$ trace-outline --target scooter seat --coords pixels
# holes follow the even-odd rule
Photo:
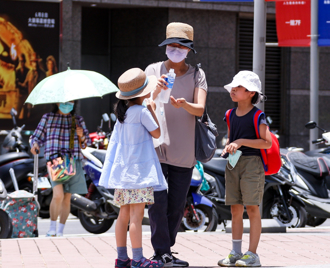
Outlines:
[[[208,161],[208,162],[203,164],[203,166],[205,170],[209,170],[221,175],[224,175],[225,173],[226,166],[227,164],[227,160],[223,158],[219,157],[215,157]]]
[[[105,160],[106,154],[106,152],[108,151],[104,150],[96,150],[90,153],[97,158],[99,161],[100,159],[100,161],[103,165]]]
[[[325,175],[329,175],[329,168],[326,163],[324,159],[321,157],[312,157],[300,152],[290,152],[286,155],[289,159],[298,170],[300,169],[312,175],[317,178],[320,178]]]
[[[20,153],[15,152],[11,152],[9,153],[5,153],[7,154],[0,155],[0,165],[3,165],[10,162],[20,159],[26,158],[30,158],[29,154],[28,154],[25,152],[18,152]]]

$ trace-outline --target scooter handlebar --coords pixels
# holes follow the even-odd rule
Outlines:
[[[311,142],[314,144],[322,143],[325,142],[325,139],[321,138],[320,139],[314,140]]]

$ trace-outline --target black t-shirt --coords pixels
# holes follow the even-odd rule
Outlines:
[[[255,107],[245,115],[243,116],[236,116],[236,107],[232,112],[230,120],[230,143],[238,139],[257,139],[256,133],[253,121],[255,112],[256,113],[259,108]],[[243,146],[238,149],[241,150],[243,155],[247,156],[254,155],[260,156],[260,149],[251,148],[250,147]],[[264,113],[260,117],[260,124],[268,125]],[[226,121],[226,116],[223,120]]]

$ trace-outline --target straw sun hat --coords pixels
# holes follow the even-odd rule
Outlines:
[[[116,97],[120,99],[126,100],[130,99],[144,96],[148,94],[154,90],[157,84],[157,80],[156,76],[152,75],[150,76],[146,76],[145,72],[139,68],[133,68],[128,70],[121,75],[118,80],[118,86],[120,90],[116,93]]]
[[[189,48],[195,53],[197,53],[194,48],[193,43],[194,32],[193,27],[188,24],[183,23],[179,22],[175,22],[168,24],[166,30],[166,40],[165,40],[158,46],[162,46],[174,43],[177,43],[181,45]]]

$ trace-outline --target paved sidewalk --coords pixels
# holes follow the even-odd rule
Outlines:
[[[28,267],[75,267],[79,268],[90,267],[95,267],[100,268],[107,267],[114,267],[114,260],[116,257],[116,245],[114,235],[110,234],[98,235],[70,236],[55,238],[49,238],[41,237],[32,239],[12,239],[0,240],[1,246],[1,257],[0,262],[3,268]],[[307,267],[311,268],[322,267],[330,267],[330,229],[309,229],[298,229],[288,230],[288,233],[274,234],[262,234],[258,251],[263,267]],[[178,233],[177,242],[173,250],[180,252],[178,257],[188,261],[192,267],[217,267],[218,260],[228,254],[231,248],[231,234],[227,234],[223,232],[211,232],[207,233]],[[150,241],[150,233],[143,233],[143,241],[144,255],[148,257],[152,256],[153,252]],[[247,250],[249,235],[244,233],[243,238],[243,250]],[[129,246],[129,255],[131,255],[131,251]]]

